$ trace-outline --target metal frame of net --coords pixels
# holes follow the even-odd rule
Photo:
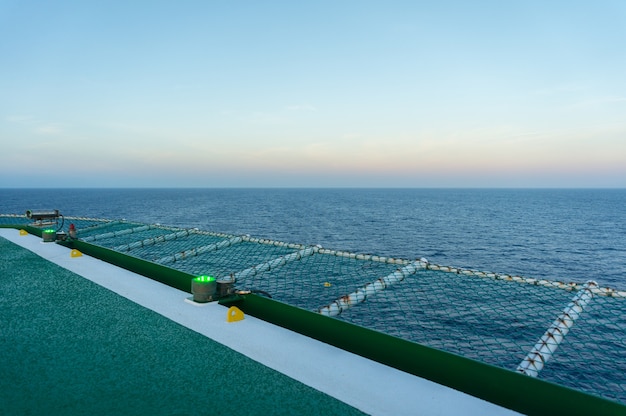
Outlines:
[[[271,295],[275,300],[428,346],[443,350],[621,402],[626,402],[626,291],[598,287],[595,282],[567,283],[436,265],[424,259],[410,260],[332,250],[320,247],[211,232],[121,221],[67,217],[64,226],[75,224],[81,240],[195,275],[211,275],[219,279],[233,279],[237,289],[262,291]],[[0,224],[29,224],[25,216],[0,216]]]

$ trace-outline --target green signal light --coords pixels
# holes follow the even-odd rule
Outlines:
[[[204,303],[213,301],[217,286],[217,280],[212,276],[206,275],[202,275],[196,277],[191,280],[191,292],[193,295],[193,301],[200,303]]]
[[[57,236],[56,230],[50,229],[44,229],[46,230],[42,230],[42,234],[41,235],[43,242],[53,242],[56,240]]]
[[[216,279],[214,277],[206,275],[202,275],[202,276],[195,277],[193,280],[197,283],[211,283],[216,281]]]

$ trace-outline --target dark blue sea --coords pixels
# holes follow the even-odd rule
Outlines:
[[[594,280],[602,285],[626,290],[626,189],[0,189],[0,213],[22,214],[28,209],[59,209],[63,215],[127,220],[201,229],[234,234],[242,234],[304,244],[319,244],[327,248],[411,259],[424,257],[437,264],[539,278],[580,282]]]

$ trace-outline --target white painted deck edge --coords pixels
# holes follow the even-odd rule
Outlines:
[[[43,243],[40,238],[31,235],[21,236],[15,229],[0,229],[0,236],[60,266],[86,278],[130,300],[210,338],[265,365],[365,412],[372,415],[517,415],[517,413],[458,391],[392,368],[249,316],[242,321],[231,323],[226,322],[226,308],[215,302],[201,308],[184,300],[192,295],[88,256],[72,258],[69,249],[54,243]]]

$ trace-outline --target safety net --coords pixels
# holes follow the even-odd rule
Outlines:
[[[314,245],[297,244],[252,237],[123,221],[71,217],[37,225],[54,227],[67,233],[76,231],[78,239],[194,275],[209,275],[233,282],[235,289],[257,291],[278,301],[431,347],[446,351],[624,403],[626,397],[626,292],[599,286],[594,282],[563,282],[464,269],[433,264],[426,259],[402,259],[334,250]],[[16,215],[0,215],[0,224],[32,224],[32,219]]]

